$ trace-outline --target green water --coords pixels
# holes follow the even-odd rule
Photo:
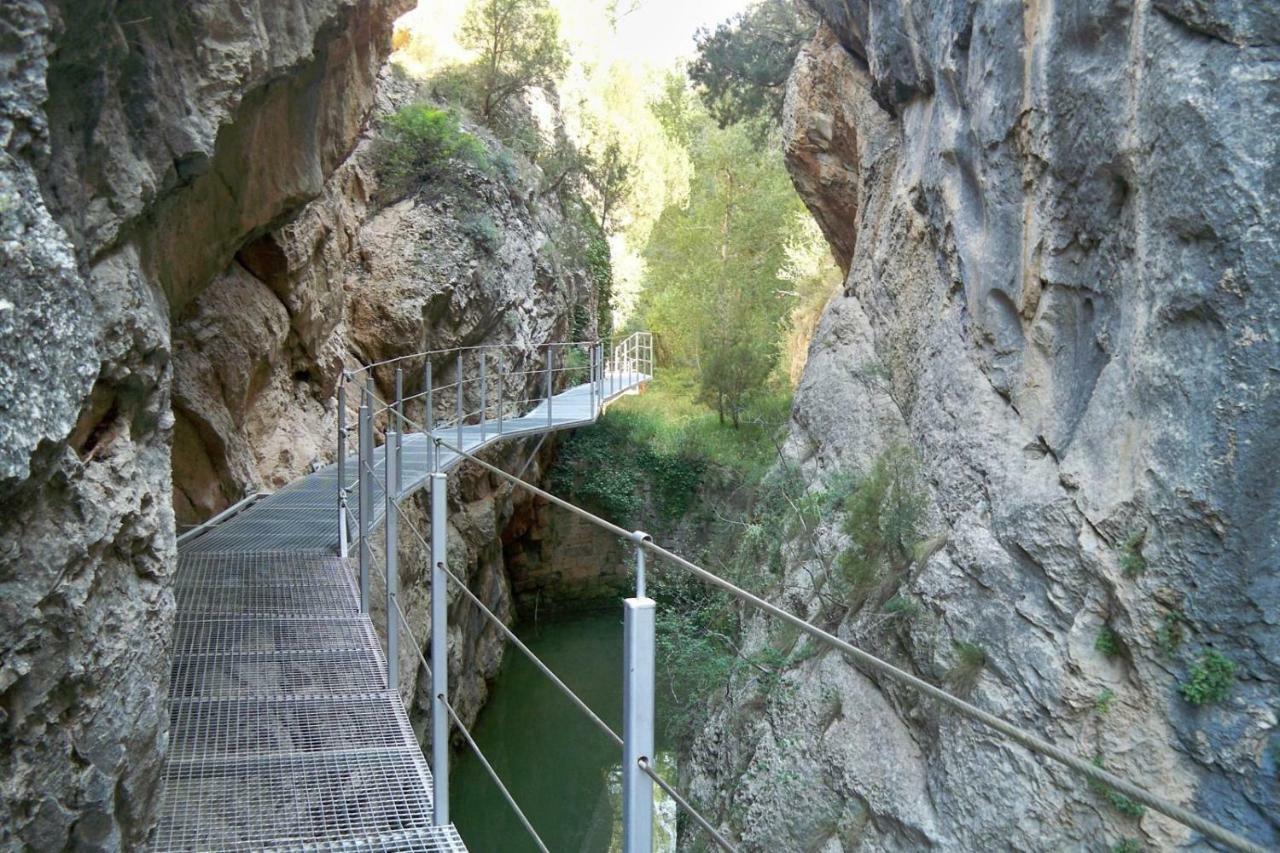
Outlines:
[[[503,667],[493,685],[490,698],[472,729],[476,741],[550,850],[595,853],[620,849],[620,757],[618,749],[515,648],[508,646]],[[618,614],[596,614],[516,626],[520,638],[616,731],[621,731],[622,625],[620,607]],[[484,769],[468,748],[455,753],[451,777],[451,816],[472,853],[521,853],[538,850]],[[674,850],[674,805],[662,797],[656,804],[655,849]],[[657,763],[665,779],[674,778],[673,760],[660,743]]]

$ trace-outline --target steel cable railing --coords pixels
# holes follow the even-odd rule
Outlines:
[[[555,687],[618,747],[625,749],[625,740],[606,723],[490,609],[469,587],[441,561],[436,567],[447,581],[452,581],[460,591]],[[708,833],[718,846],[725,850],[734,851],[734,847],[690,803],[665,781],[661,781],[659,786],[671,794],[674,802],[690,814],[694,821]],[[518,806],[476,745],[463,728],[464,736],[516,812],[528,830],[533,831]],[[397,501],[388,501],[407,528],[425,549],[432,546],[410,521]],[[648,776],[654,775],[648,765],[647,756],[642,756],[637,766]],[[400,426],[418,428],[422,425],[400,414]],[[400,617],[400,625],[406,622],[396,596],[389,596]],[[410,631],[409,638],[425,667],[427,663]],[[456,721],[456,715],[447,702],[447,696],[437,696]],[[377,482],[376,470],[367,466],[371,482]],[[532,458],[532,454],[521,469],[521,475]],[[448,446],[443,440],[436,438],[436,444]]]
[[[843,652],[861,664],[903,683],[939,701],[964,715],[1000,732],[1033,752],[1046,756],[1089,779],[1102,784],[1182,824],[1235,849],[1249,853],[1265,853],[1265,848],[1178,805],[1162,798],[984,710],[823,630],[648,540],[637,539],[633,533],[574,505],[437,438],[436,442],[489,471],[604,529],[635,542],[637,546],[680,566],[696,576],[760,610],[783,620],[807,634]]]

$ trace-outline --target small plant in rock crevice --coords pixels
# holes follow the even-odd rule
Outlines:
[[[1167,654],[1172,655],[1182,644],[1184,637],[1183,623],[1185,618],[1181,611],[1173,611],[1165,615],[1156,633],[1157,644]]]
[[[987,663],[986,651],[980,646],[970,642],[958,641],[953,644],[956,658],[946,674],[946,681],[957,693],[966,694],[972,691]]]
[[[1229,696],[1236,679],[1236,664],[1215,650],[1210,649],[1201,654],[1195,664],[1190,668],[1187,679],[1180,684],[1179,691],[1185,700],[1195,706],[1224,701]]]
[[[1113,690],[1109,688],[1104,688],[1095,699],[1094,706],[1095,711],[1101,716],[1105,716],[1110,710],[1116,695]]]
[[[1139,841],[1129,838],[1123,838],[1112,847],[1112,853],[1141,853],[1143,847]]]
[[[1122,643],[1117,633],[1107,625],[1103,625],[1099,630],[1095,638],[1094,646],[1097,651],[1110,658],[1118,656],[1122,650]]]
[[[843,505],[845,516],[843,531],[851,540],[850,548],[840,557],[841,578],[850,606],[856,610],[872,598],[890,581],[899,577],[912,565],[925,520],[925,497],[914,456],[906,447],[891,447],[879,456],[864,477],[857,481]]]
[[[1120,547],[1120,566],[1125,576],[1132,579],[1142,574],[1147,568],[1148,564],[1142,552],[1142,548],[1146,537],[1146,530],[1141,530],[1131,534]]]

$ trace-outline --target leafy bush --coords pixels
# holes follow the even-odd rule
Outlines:
[[[855,609],[865,603],[887,577],[901,573],[911,565],[924,521],[925,499],[920,485],[913,455],[907,448],[895,447],[887,450],[876,460],[871,469],[856,485],[844,503],[845,517],[843,528],[852,541],[849,549],[841,556],[840,564],[850,603]]]
[[[1201,654],[1197,662],[1191,667],[1187,680],[1180,685],[1179,689],[1185,700],[1194,705],[1200,705],[1223,701],[1229,696],[1236,677],[1236,664],[1215,650],[1207,650]]]
[[[1108,657],[1114,657],[1120,654],[1122,650],[1122,645],[1118,634],[1107,625],[1103,625],[1099,630],[1096,636],[1094,645],[1095,649]]]
[[[419,104],[405,107],[383,120],[379,129],[380,136],[374,148],[375,169],[379,178],[380,193],[386,201],[404,196],[421,182],[438,176],[453,162],[484,164],[486,156],[485,148],[477,138],[462,129],[456,115],[449,111]]]
[[[1124,838],[1115,844],[1112,849],[1112,853],[1142,853],[1143,848],[1140,842],[1134,839]]]
[[[914,619],[921,611],[920,604],[908,596],[895,595],[886,602],[882,609],[884,613],[901,617],[906,620]]]
[[[1180,611],[1173,611],[1165,616],[1156,633],[1157,643],[1165,653],[1172,654],[1180,647],[1183,640],[1183,629],[1182,624],[1185,618]]]
[[[946,674],[946,680],[958,694],[966,694],[972,690],[987,662],[986,651],[974,643],[958,641],[954,643],[956,659]]]
[[[463,218],[459,225],[459,231],[487,254],[494,254],[501,248],[503,241],[502,233],[491,217],[484,213],[474,213]]]
[[[1146,535],[1146,531],[1138,531],[1128,537],[1121,547],[1120,565],[1126,577],[1135,578],[1146,570],[1147,562],[1142,553],[1142,546]]]
[[[1109,711],[1115,698],[1115,694],[1113,690],[1109,688],[1104,688],[1098,695],[1095,700],[1094,707],[1096,712],[1100,715],[1106,715]]]

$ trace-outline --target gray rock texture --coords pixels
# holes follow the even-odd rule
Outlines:
[[[149,831],[165,742],[174,536],[171,476],[173,346],[169,322],[214,281],[224,306],[246,295],[248,282],[226,272],[240,248],[320,194],[330,173],[344,160],[373,103],[375,78],[390,46],[391,22],[408,7],[406,0],[326,0],[304,3],[211,0],[188,3],[13,0],[0,5],[0,464],[0,797],[0,847],[137,849]],[[281,317],[264,309],[258,334],[275,342]]]
[[[796,399],[787,453],[815,486],[835,472],[863,475],[886,448],[903,441],[918,456],[936,551],[921,555],[893,590],[919,605],[915,616],[887,613],[880,599],[835,618],[839,634],[937,683],[956,673],[957,642],[979,645],[987,659],[970,691],[972,701],[1263,844],[1280,845],[1280,586],[1280,505],[1277,501],[1280,224],[1280,15],[1275,4],[1164,2],[814,2],[824,24],[793,70],[786,111],[787,155],[798,188],[849,268],[846,286],[822,319]],[[1202,837],[1150,811],[1135,819],[1073,776],[883,679],[870,679],[834,655],[799,656],[767,701],[743,697],[721,709],[697,749],[690,782],[749,849],[1100,850],[1131,838],[1151,849],[1207,849]],[[831,616],[815,577],[848,542],[833,518],[811,546],[791,543],[787,576],[774,598],[801,613]],[[1226,700],[1193,706],[1178,691],[1207,649],[1226,655],[1238,667]],[[1102,654],[1095,644],[1103,626],[1115,634],[1116,655]],[[749,632],[755,648],[780,637],[760,622]]]
[[[507,347],[490,358],[489,369],[517,370],[538,360],[540,343],[570,340],[575,306],[595,317],[594,288],[583,265],[585,232],[556,196],[540,192],[546,179],[533,164],[505,149],[480,126],[466,125],[506,167],[453,164],[442,178],[420,185],[402,198],[386,200],[377,191],[377,134],[372,124],[318,194],[286,221],[246,242],[205,291],[187,304],[174,323],[174,505],[179,523],[201,521],[250,492],[274,489],[334,458],[337,415],[335,396],[341,371],[421,352],[492,343]],[[507,525],[529,499],[476,470],[464,469],[451,478],[450,562],[499,616],[511,621],[515,614],[501,540]],[[504,639],[460,592],[451,589],[451,692],[462,719],[473,720],[501,663]],[[424,642],[430,636],[429,557],[408,531],[429,532],[428,504],[421,497],[410,503],[400,553],[402,601],[411,632]],[[388,70],[380,77],[375,119],[422,97],[415,84]],[[519,469],[536,451],[534,442],[515,442],[489,450],[491,462]],[[402,643],[402,683],[407,701],[417,694],[418,659],[408,643]],[[456,360],[443,354],[431,362],[436,385],[455,381]],[[423,360],[404,361],[406,395],[422,391]],[[376,394],[386,401],[395,393],[392,368],[375,369]],[[375,575],[374,620],[382,630],[382,578]],[[525,474],[538,477],[553,442],[545,443]],[[437,418],[452,413],[453,398],[437,394]],[[356,390],[351,386],[347,424],[355,423]],[[407,414],[422,421],[421,404],[412,403]],[[531,395],[541,394],[538,378],[530,376]],[[470,379],[478,366],[473,358],[464,366]],[[429,710],[429,693],[422,689],[421,711]],[[479,404],[468,396],[467,412]]]

